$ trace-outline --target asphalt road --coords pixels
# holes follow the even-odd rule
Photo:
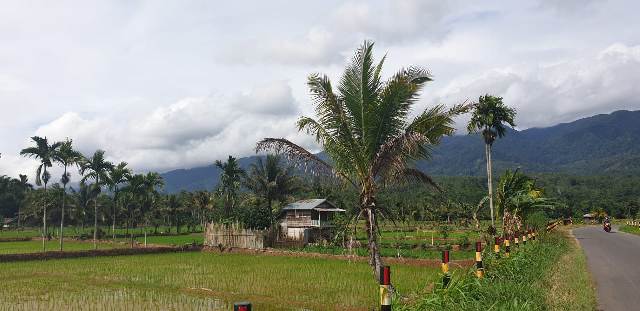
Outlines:
[[[615,226],[610,233],[605,233],[601,226],[592,226],[572,230],[575,236],[584,250],[587,257],[587,262],[596,284],[599,310],[611,311],[620,310],[640,310],[640,236],[619,232]]]

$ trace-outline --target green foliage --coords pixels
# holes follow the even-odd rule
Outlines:
[[[473,269],[460,273],[454,273],[453,279],[448,288],[442,289],[442,282],[437,282],[433,293],[420,298],[417,303],[410,305],[400,305],[394,306],[394,310],[486,310],[490,308],[496,310],[545,310],[545,289],[542,285],[544,279],[540,277],[546,275],[553,265],[568,248],[567,240],[556,234],[543,236],[534,243],[529,243],[526,247],[512,253],[510,258],[497,259],[493,256],[486,255],[483,257],[486,269],[484,279],[477,279],[474,274]]]
[[[546,226],[550,219],[544,211],[537,211],[528,215],[525,219],[525,223],[527,227],[530,227],[537,230],[542,230],[546,228]]]

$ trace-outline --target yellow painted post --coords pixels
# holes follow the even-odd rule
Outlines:
[[[451,278],[451,276],[449,270],[449,260],[450,260],[449,256],[449,252],[448,250],[444,250],[443,252],[442,250],[442,262],[441,267],[443,275],[443,288],[449,287],[448,286],[450,282]]]
[[[391,305],[390,278],[390,266],[384,266],[380,268],[380,281],[379,279],[380,287],[380,305],[381,303],[380,311],[391,311],[392,309]]]
[[[510,241],[511,237],[509,236],[507,236],[504,242],[505,244],[505,257],[509,257],[510,256],[510,252],[511,248],[510,245]]]
[[[495,237],[494,242],[494,252],[496,256],[496,257],[500,257],[500,237]]]
[[[482,260],[482,244],[480,241],[476,242],[476,254],[475,258],[476,262],[476,275],[478,278],[482,278],[484,274],[484,270]]]
[[[514,242],[517,250],[518,247],[519,249],[519,241],[518,232],[516,232],[514,236]]]

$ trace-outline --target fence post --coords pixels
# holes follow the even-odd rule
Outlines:
[[[523,246],[526,246],[527,238],[527,236],[523,231],[522,236],[522,240]]]
[[[514,242],[517,250],[519,247],[519,233],[516,231],[514,235]]]
[[[496,257],[500,257],[500,237],[495,237],[494,242],[494,252],[496,256]]]
[[[379,281],[380,285],[380,305],[381,303],[380,311],[391,311],[392,309],[391,305],[390,278],[390,266],[384,266],[380,268],[379,278],[380,277]]]
[[[449,251],[447,250],[443,250],[442,253],[442,262],[441,267],[443,275],[443,288],[449,287],[448,286],[451,279],[451,276],[449,272],[449,259],[450,261],[449,255]]]
[[[234,311],[251,311],[251,303],[247,302],[237,302],[239,303],[234,303]]]
[[[482,260],[482,244],[480,241],[476,242],[476,257],[475,255],[476,261],[476,275],[478,278],[482,278],[484,273],[484,270]]]
[[[510,236],[506,236],[506,238],[504,242],[505,244],[505,257],[509,257],[510,255],[510,241],[511,237]]]

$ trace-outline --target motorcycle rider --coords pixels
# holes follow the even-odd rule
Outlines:
[[[611,230],[611,225],[609,216],[605,216],[605,218],[603,224],[603,229],[608,232]]]

